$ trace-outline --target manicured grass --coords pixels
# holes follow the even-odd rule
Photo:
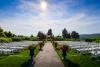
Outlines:
[[[28,49],[24,49],[23,51],[14,55],[4,56],[0,56],[0,67],[23,67],[23,63],[25,66],[26,63],[29,59],[29,50]],[[35,50],[35,56],[38,54],[39,50],[39,46],[37,46]]]
[[[10,55],[5,57],[1,59],[0,60],[0,67],[21,67],[21,64],[28,60],[29,57],[28,50],[24,50],[24,51],[18,54],[14,55]]]
[[[63,62],[65,66],[66,67],[100,67],[100,62],[98,62],[95,60],[91,59],[90,55],[83,55],[79,53],[76,53],[72,50],[69,51],[66,57],[68,59],[64,60],[63,61],[62,57],[63,59],[61,51],[59,49],[55,49],[57,52],[59,56]]]
[[[77,53],[72,52],[74,51],[70,51],[68,54],[68,59],[75,63],[77,63],[77,64],[81,66],[79,67],[100,67],[100,63],[95,60],[92,59],[90,55],[84,55]]]

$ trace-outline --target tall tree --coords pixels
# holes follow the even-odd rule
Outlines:
[[[77,31],[72,31],[71,36],[71,37],[75,39],[79,39],[79,33],[75,32]]]
[[[53,36],[52,29],[49,29],[47,33],[48,36],[52,37]]]
[[[7,37],[11,37],[16,36],[9,31],[8,32],[6,31],[4,32]]]
[[[37,35],[37,37],[41,40],[45,39],[46,37],[46,35],[40,31],[39,31]]]
[[[0,26],[0,37],[5,37],[5,35],[2,28]]]
[[[0,32],[3,32],[3,30],[0,26]]]
[[[71,36],[69,32],[68,34],[68,38],[71,38]]]
[[[67,31],[65,27],[62,31],[62,34],[63,38],[70,38],[70,35]]]
[[[31,37],[30,35],[31,38],[34,37],[31,33]]]

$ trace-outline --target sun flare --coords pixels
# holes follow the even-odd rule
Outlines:
[[[47,9],[47,4],[45,0],[41,0],[40,5],[41,10],[44,11]]]

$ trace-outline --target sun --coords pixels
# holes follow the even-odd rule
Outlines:
[[[47,2],[45,0],[41,0],[40,5],[41,10],[44,11],[47,9]]]

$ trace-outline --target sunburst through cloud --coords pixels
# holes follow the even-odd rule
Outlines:
[[[42,11],[46,11],[47,7],[47,3],[46,0],[40,0],[40,7]]]

